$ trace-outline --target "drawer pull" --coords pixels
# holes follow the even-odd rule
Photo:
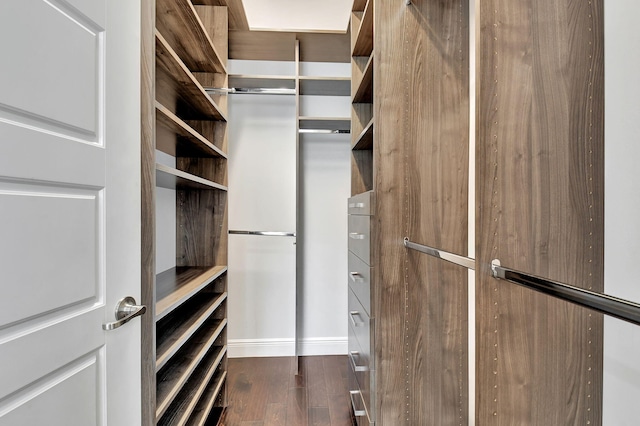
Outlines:
[[[349,356],[353,368],[355,372],[364,372],[368,371],[368,366],[366,365],[357,365],[356,361],[356,357],[359,357],[360,355],[358,351],[350,351]]]
[[[350,311],[349,314],[351,320],[354,327],[361,327],[365,324],[364,323],[363,321],[356,321],[355,317],[360,317],[360,312],[358,311]]]
[[[365,206],[365,204],[363,203],[349,203],[349,208],[364,208]]]
[[[348,234],[351,239],[358,240],[363,240],[365,237],[365,235],[361,233],[352,232]]]
[[[356,272],[350,272],[350,276],[351,280],[355,283],[360,283],[364,281],[364,279],[360,273]]]
[[[359,417],[363,417],[367,416],[366,409],[364,408],[364,400],[363,400],[361,391],[357,390],[350,390],[350,396],[353,409],[354,413],[354,416]],[[357,394],[358,395],[360,399],[362,404],[361,405],[363,408],[359,410],[359,409],[356,408],[356,404],[354,398]]]

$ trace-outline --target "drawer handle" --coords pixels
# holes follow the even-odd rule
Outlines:
[[[355,283],[360,283],[364,281],[364,279],[360,273],[356,272],[350,272],[350,276],[351,280]]]
[[[350,396],[353,409],[354,413],[354,416],[359,417],[363,417],[367,416],[366,410],[364,407],[364,400],[363,400],[361,391],[357,390],[350,390]],[[356,404],[354,398],[355,395],[359,395],[360,399],[361,400],[363,409],[359,410],[356,408]]]
[[[349,208],[364,208],[365,206],[365,204],[363,203],[349,203]]]
[[[349,356],[351,362],[354,370],[356,372],[364,372],[368,371],[368,366],[366,365],[357,365],[356,361],[356,357],[359,357],[360,355],[358,351],[350,351]]]
[[[358,311],[351,311],[349,312],[350,318],[354,327],[361,327],[365,324],[364,323],[363,321],[356,321],[355,317],[360,317],[360,312]]]
[[[358,240],[363,240],[365,237],[365,235],[361,233],[352,232],[348,234],[351,239]]]

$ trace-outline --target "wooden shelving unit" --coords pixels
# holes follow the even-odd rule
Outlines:
[[[227,103],[225,97],[207,93],[203,87],[227,87],[228,11],[224,1],[217,0],[211,5],[196,5],[190,0],[155,0],[155,26],[152,30],[155,49],[155,67],[150,67],[155,77],[153,108],[155,115],[153,149],[174,157],[176,163],[171,166],[156,161],[154,154],[143,156],[143,170],[155,171],[151,185],[142,186],[149,192],[142,199],[153,200],[159,188],[175,191],[176,255],[174,267],[143,279],[143,296],[154,320],[143,331],[143,352],[149,354],[143,362],[143,396],[149,409],[143,409],[143,424],[178,425],[216,423],[226,404],[227,332],[227,142]],[[155,223],[156,206],[151,205],[143,209],[143,223]],[[147,225],[142,238],[155,248],[155,230]]]

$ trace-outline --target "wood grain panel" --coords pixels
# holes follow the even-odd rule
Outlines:
[[[491,278],[488,264],[497,257],[504,266],[602,292],[603,274],[603,1],[578,2],[570,0],[516,1],[490,0],[481,9],[480,22],[481,34],[478,101],[477,160],[477,257],[481,267],[477,276],[477,408],[477,424],[602,424],[602,317],[583,309]]]

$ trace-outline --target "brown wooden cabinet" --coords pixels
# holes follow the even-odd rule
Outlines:
[[[155,6],[155,27],[148,29],[153,33],[155,51],[153,68],[148,71],[154,75],[155,89],[148,90],[147,107],[156,115],[146,134],[148,142],[143,152],[143,241],[148,242],[143,248],[143,298],[151,313],[143,323],[143,425],[202,425],[219,417],[226,404],[227,332],[227,170],[226,97],[210,95],[204,87],[227,87],[228,15],[227,6],[200,0],[156,0],[148,7],[149,14]],[[159,187],[175,190],[175,267],[155,274],[155,263],[155,193]],[[156,163],[156,151],[171,156],[175,165]],[[147,36],[142,42],[149,58],[151,38]]]

